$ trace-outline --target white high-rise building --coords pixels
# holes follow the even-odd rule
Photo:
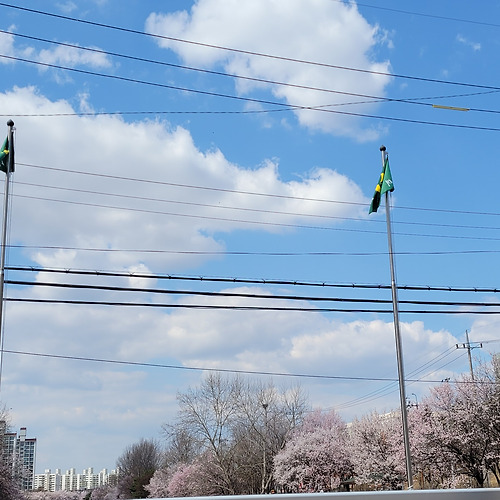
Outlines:
[[[33,490],[48,491],[52,492],[61,490],[61,483],[62,477],[60,469],[56,469],[55,473],[52,473],[50,469],[46,469],[43,474],[36,474],[34,479]]]
[[[93,468],[84,469],[82,473],[77,473],[75,469],[71,468],[61,475],[61,469],[56,469],[56,473],[52,473],[50,469],[45,470],[44,474],[36,474],[35,476],[33,489],[47,491],[78,491],[91,490],[107,484],[115,478],[118,474],[117,470],[112,470],[109,474],[107,469],[103,469],[98,473],[94,473]]]

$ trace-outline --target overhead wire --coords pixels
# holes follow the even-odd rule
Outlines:
[[[0,33],[2,33],[36,41],[75,49],[134,61],[164,66],[182,70],[202,73],[217,76],[229,77],[229,78],[267,84],[315,91],[370,99],[370,101],[351,103],[338,103],[324,106],[367,103],[374,101],[392,101],[418,105],[433,106],[429,103],[421,103],[416,99],[402,99],[368,95],[364,94],[342,91],[326,88],[321,88],[278,81],[212,70],[183,65],[147,58],[134,56],[101,49],[93,47],[87,47],[66,42],[56,41],[24,34],[18,32],[0,29]],[[449,96],[440,96],[435,99],[445,98]],[[497,92],[495,89],[488,92]]]
[[[346,307],[314,307],[274,306],[234,305],[171,303],[141,302],[133,301],[129,302],[119,301],[91,300],[61,299],[47,299],[19,297],[5,297],[3,301],[15,303],[53,304],[103,306],[163,309],[217,310],[236,311],[258,311],[287,312],[316,313],[327,314],[325,313],[393,314],[392,308],[385,309]],[[487,316],[496,315],[500,315],[500,303],[497,310],[453,309],[439,309],[435,310],[423,309],[401,309],[398,313],[405,314],[434,315],[483,315]]]
[[[259,278],[220,277],[208,276],[187,276],[166,274],[146,273],[134,271],[113,271],[74,269],[60,269],[47,267],[6,265],[6,270],[11,271],[29,272],[55,274],[75,275],[93,277],[124,278],[137,278],[173,281],[180,281],[214,283],[239,284],[273,285],[282,286],[332,288],[387,290],[391,290],[391,285],[383,284],[349,283],[340,283],[293,280],[282,280]],[[397,289],[404,291],[427,291],[474,293],[500,293],[500,288],[435,286],[425,285],[404,285],[398,284]]]
[[[329,375],[277,372],[255,370],[243,370],[223,368],[203,367],[179,365],[121,360],[91,357],[42,353],[5,349],[5,353],[45,358],[74,360],[132,366],[173,369],[187,371],[200,371],[240,374],[274,376],[304,378],[334,380],[340,380],[359,381],[363,382],[370,381],[396,381],[397,379],[393,378]],[[417,380],[407,379],[408,383],[413,381],[430,384],[439,383],[442,381],[436,380]],[[486,383],[483,381],[477,381],[477,383]]]
[[[264,371],[260,370],[248,370],[224,368],[204,367],[180,365],[122,360],[82,356],[52,354],[8,349],[4,349],[4,353],[26,356],[77,361],[81,361],[151,368],[155,368],[172,369],[186,371],[198,371],[228,373],[236,374],[257,375],[300,378],[353,381],[368,382],[396,382],[397,378],[387,377],[370,377],[314,374]],[[442,383],[442,380],[434,380],[430,379],[426,380],[406,378],[405,381],[410,383],[413,382],[417,383],[434,384]],[[454,383],[465,385],[470,384],[492,384],[497,383],[484,380],[469,381],[465,380],[458,380]]]
[[[30,186],[40,188],[51,189],[75,193],[79,193],[142,201],[155,202],[166,204],[211,208],[218,210],[231,210],[263,214],[283,215],[299,217],[346,221],[367,222],[367,219],[359,217],[333,216],[333,215],[291,212],[274,210],[268,210],[257,208],[243,207],[185,201],[125,194],[104,192],[100,191],[48,185],[36,183],[22,182],[16,181],[17,186]],[[492,230],[500,230],[500,227],[476,225],[434,223],[413,221],[393,220],[394,225],[409,225],[427,227],[435,227],[459,229]],[[50,198],[40,197],[36,197],[36,199],[51,201],[65,202],[71,204],[75,200],[54,200]],[[373,223],[385,223],[381,220],[374,220]],[[135,211],[136,209],[127,206],[128,210]],[[358,203],[353,203],[353,205],[358,205]]]
[[[388,395],[398,391],[398,385],[395,381],[390,384],[348,401],[335,405],[335,409],[342,410],[377,400]],[[440,362],[447,357],[457,353],[455,346],[450,346],[444,351],[422,365],[406,373],[406,377],[413,377],[425,371],[430,367]],[[431,372],[427,372],[424,376],[429,377],[438,371],[463,358],[466,354],[466,352],[461,352],[453,359],[438,367]],[[487,341],[482,341],[482,343],[493,342],[498,342],[500,339]],[[408,385],[415,383],[415,381],[411,381]]]
[[[172,182],[141,178],[108,174],[64,168],[21,162],[16,161],[16,164],[24,167],[57,172],[61,172],[105,179],[121,180],[152,185],[176,187],[213,192],[229,193],[268,198],[293,200],[304,201],[311,201],[321,203],[354,206],[365,206],[365,203],[349,201],[334,200],[330,198],[309,197],[293,195],[287,195],[276,193],[269,193],[254,191],[189,184],[177,182]],[[406,210],[455,214],[477,215],[500,216],[500,212],[484,212],[460,209],[446,209],[426,207],[411,207],[398,205],[397,210]]]
[[[34,288],[43,287],[61,288],[73,290],[85,290],[115,292],[144,293],[150,294],[192,296],[219,298],[235,298],[256,299],[268,301],[276,301],[280,300],[308,302],[332,302],[374,304],[392,304],[392,299],[356,298],[323,296],[276,294],[268,294],[227,291],[215,291],[135,287],[129,286],[95,285],[57,282],[29,281],[9,278],[5,280],[5,285],[26,286]],[[500,303],[488,302],[460,301],[442,301],[416,300],[400,299],[398,303],[408,305],[475,307],[491,307],[500,308]]]
[[[261,104],[268,104],[280,107],[286,107],[296,110],[306,110],[350,116],[414,124],[435,126],[468,130],[500,132],[500,127],[494,127],[475,125],[470,125],[423,120],[395,117],[364,113],[341,111],[322,107],[294,104],[287,104],[282,102],[241,96],[179,86],[143,80],[93,71],[32,60],[26,58],[0,54],[0,58],[37,65],[45,67],[94,76],[130,83],[138,84],[160,88],[197,94],[214,97]],[[500,91],[500,87],[489,87],[485,86],[484,88],[489,88]]]
[[[343,410],[364,404],[366,404],[377,400],[399,391],[398,382],[394,381],[389,384],[366,394],[345,402],[335,405],[335,410]],[[440,366],[429,374],[426,374],[427,377],[465,356],[466,353],[460,353],[455,359]],[[409,377],[413,377],[413,373],[409,373],[406,378],[408,386],[424,380],[422,378],[409,380]],[[450,351],[451,354],[454,351]]]
[[[411,11],[387,7],[374,5],[363,3],[356,1],[356,5],[367,8],[374,9],[408,15],[415,16],[426,17],[424,18],[434,19],[479,25],[482,26],[486,26],[496,28],[500,28],[500,24],[470,19],[458,18],[447,16],[426,13],[415,11]],[[345,3],[344,0],[330,0],[339,3]]]
[[[426,82],[486,89],[487,90],[500,90],[498,86],[478,84],[430,78],[421,77],[409,75],[396,74],[382,71],[369,70],[361,68],[356,68],[307,60],[263,53],[196,41],[183,39],[159,34],[149,33],[139,30],[112,25],[50,12],[41,10],[24,7],[3,2],[0,2],[0,6],[28,12],[35,14],[92,26],[131,34],[203,47],[242,54],[291,62],[302,64],[363,73],[393,77]]]
[[[175,90],[219,97],[273,105],[279,108],[283,106],[293,110],[300,109],[336,113],[351,116],[355,116],[410,123],[488,131],[500,131],[500,128],[429,121],[359,113],[340,111],[321,106],[305,106],[239,96],[164,84],[120,76],[53,64],[2,54],[0,57],[62,70],[125,81]],[[51,41],[37,37],[31,37],[47,43],[57,43],[74,47],[81,50],[91,50],[99,52],[101,50],[91,48]],[[241,78],[249,79],[277,85],[299,86],[298,85],[281,82],[261,80],[250,77],[241,76]],[[499,91],[500,87],[487,86],[454,82],[446,82],[460,85],[473,86],[490,90]],[[311,90],[340,93],[338,91],[303,86]],[[135,57],[116,53],[109,53],[118,57]],[[474,107],[474,111],[491,112],[497,112],[494,110],[482,110]],[[352,68],[338,67],[342,69],[357,71],[366,71]],[[47,13],[30,9],[21,9],[33,12],[47,14]],[[57,16],[77,21],[82,21],[68,16]],[[263,57],[274,57],[267,54],[254,53]],[[220,72],[213,72],[222,75],[237,77],[237,75],[230,75]],[[416,103],[413,101],[396,99],[401,102]],[[160,63],[162,62],[148,59],[143,61]],[[374,96],[363,96],[372,99],[381,99]],[[429,103],[419,103],[428,106],[433,106]],[[188,69],[196,70],[196,68],[184,67]],[[0,5],[10,6],[1,2]],[[214,47],[229,50],[229,48]],[[379,75],[379,72],[372,72]],[[28,37],[28,35],[18,35]],[[308,62],[296,60],[298,62]]]
[[[251,220],[232,217],[218,217],[220,216],[177,212],[110,205],[72,200],[25,195],[16,192],[16,197],[99,208],[144,213],[211,220],[224,222],[283,227],[365,233],[381,233],[381,231],[367,229],[323,226],[264,220]],[[223,192],[256,196],[263,196],[271,198],[301,200],[323,203],[351,205],[362,205],[361,203],[284,195],[278,194],[254,192],[167,182],[102,174],[65,169],[61,169],[36,165],[19,163],[26,166],[64,172],[130,181],[194,189]],[[292,216],[302,218],[307,218],[335,220],[348,220],[365,221],[361,218],[352,218],[318,214],[297,213],[284,211],[256,209],[256,208],[205,204],[175,200],[157,199],[149,197],[146,200],[179,205],[206,207],[247,212],[273,214],[280,216]],[[486,230],[498,231],[500,227],[493,226],[437,223],[395,220],[394,225],[406,225],[458,229]],[[20,182],[19,185],[29,185],[73,192],[79,192],[121,198],[145,200],[145,197],[62,187]],[[477,236],[415,233],[394,232],[399,235],[417,237],[446,238],[466,240],[477,240],[500,241],[500,239],[492,236]],[[500,215],[493,213],[485,213],[489,215]],[[451,213],[463,211],[448,211]]]
[[[229,217],[222,217],[209,215],[186,213],[173,212],[149,209],[118,206],[71,200],[63,200],[45,197],[16,194],[15,196],[19,198],[52,202],[73,205],[124,211],[136,213],[142,213],[184,218],[206,220],[221,222],[227,222],[235,224],[245,224],[263,226],[294,228],[356,233],[380,234],[384,234],[384,231],[366,229],[311,225],[295,223],[290,223],[266,220],[253,220]],[[409,232],[394,231],[394,235],[402,236],[447,239],[469,240],[480,241],[500,241],[500,237],[488,236],[474,236],[443,234],[407,233]],[[439,227],[446,227],[442,225],[435,225]],[[471,227],[473,230],[477,227]]]
[[[2,33],[36,41],[75,49],[134,61],[164,66],[189,71],[198,72],[211,75],[227,77],[234,79],[249,81],[277,86],[296,88],[311,91],[321,92],[370,99],[365,101],[343,102],[311,107],[316,108],[364,104],[368,104],[378,102],[393,102],[431,107],[435,106],[429,102],[419,102],[422,100],[429,100],[444,99],[497,92],[500,90],[490,90],[477,93],[460,94],[413,98],[396,98],[343,91],[327,88],[322,88],[254,77],[230,73],[183,65],[147,58],[134,56],[101,49],[93,47],[87,47],[66,42],[62,42],[28,35],[13,31],[5,30],[0,29],[0,33]],[[500,110],[496,110],[468,107],[467,110],[476,112],[487,113],[500,114]],[[290,105],[290,110],[296,109],[296,106]],[[80,115],[80,113],[74,113],[74,115]],[[259,110],[259,112],[264,112],[264,110]],[[91,115],[94,113],[87,113]]]
[[[237,250],[186,250],[135,248],[86,247],[61,245],[44,245],[10,244],[9,248],[15,249],[36,250],[65,250],[102,253],[132,253],[178,255],[207,256],[248,256],[285,257],[311,256],[318,257],[322,256],[327,257],[335,256],[354,257],[371,257],[375,256],[386,255],[387,251],[362,251],[358,252],[336,251],[259,251]],[[467,255],[500,254],[500,250],[471,250],[421,251],[394,251],[392,254],[402,256],[436,256]]]

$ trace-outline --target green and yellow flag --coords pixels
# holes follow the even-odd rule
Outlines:
[[[7,137],[0,148],[0,170],[6,173],[8,172],[9,166],[9,153],[10,155],[9,142]]]
[[[373,212],[377,212],[381,200],[381,196],[387,192],[390,191],[390,192],[394,191],[394,186],[390,169],[388,157],[386,157],[382,171],[380,175],[380,179],[375,189],[375,192],[369,210],[369,214]]]

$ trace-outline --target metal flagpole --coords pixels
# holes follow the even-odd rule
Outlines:
[[[7,123],[8,127],[8,145],[9,151],[7,161],[4,195],[3,220],[2,229],[0,255],[0,388],[1,390],[1,385],[3,362],[4,330],[4,318],[3,314],[4,298],[5,263],[7,236],[8,214],[9,194],[10,176],[14,169],[14,155],[13,132],[14,122],[10,119]]]
[[[397,287],[395,275],[390,216],[389,191],[385,191],[386,214],[387,230],[390,264],[394,325],[395,337],[398,371],[401,412],[403,428],[403,436],[405,451],[408,488],[413,490],[413,482],[410,447],[405,388],[405,382],[403,362],[401,337],[400,333],[399,322]],[[382,154],[382,165],[385,166],[386,154],[386,147],[381,145],[380,150]]]

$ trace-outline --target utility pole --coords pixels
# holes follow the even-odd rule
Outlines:
[[[465,332],[466,339],[466,343],[456,344],[456,348],[459,349],[467,349],[471,378],[474,382],[474,376],[472,360],[471,351],[476,348],[482,348],[482,343],[478,342],[472,343],[469,340],[469,333],[467,329]]]

